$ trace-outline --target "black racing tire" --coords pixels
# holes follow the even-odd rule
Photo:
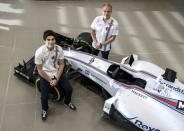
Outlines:
[[[56,87],[54,87],[50,89],[49,92],[49,99],[51,99],[53,101],[60,101],[63,97],[62,91],[61,91]],[[35,82],[36,91],[37,90],[40,92],[41,91],[40,86],[40,78],[38,77]]]
[[[92,36],[91,38],[91,33],[87,32],[84,32],[80,33],[77,37],[78,40],[82,40],[86,42],[91,45],[93,41]]]
[[[79,41],[80,46],[83,46],[83,49],[81,51],[89,53],[91,53],[92,49],[92,44],[93,40],[91,36],[91,33],[87,32],[83,32],[79,34],[76,39]]]
[[[40,86],[40,78],[38,76],[35,81],[35,86],[37,91],[38,89],[39,93],[41,91]]]

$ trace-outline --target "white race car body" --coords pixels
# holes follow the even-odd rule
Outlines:
[[[177,78],[173,82],[163,79],[162,75],[163,75],[165,71],[156,65],[145,61],[138,60],[137,56],[133,55],[134,59],[131,64],[125,64],[128,57],[122,60],[122,63],[117,63],[110,61],[105,60],[86,53],[77,51],[69,50],[64,50],[64,54],[65,58],[72,67],[72,68],[90,79],[101,86],[103,88],[112,96],[111,98],[106,100],[104,106],[103,111],[107,114],[111,115],[113,111],[113,108],[124,118],[140,129],[147,131],[184,131],[184,86]],[[130,81],[122,82],[125,80],[119,80],[115,79],[109,75],[110,69],[112,65],[119,66],[121,70],[115,73],[123,72],[127,74],[131,79]],[[135,84],[140,83],[144,86],[138,86],[141,84]]]

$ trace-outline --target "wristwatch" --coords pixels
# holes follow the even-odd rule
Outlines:
[[[58,81],[57,80],[57,78],[55,76],[51,79],[54,80]]]

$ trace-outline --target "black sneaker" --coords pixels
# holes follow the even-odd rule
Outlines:
[[[70,102],[69,104],[63,104],[68,107],[72,110],[75,111],[77,109],[75,105],[74,104]]]
[[[43,110],[42,111],[42,115],[41,113],[42,121],[45,121],[47,118],[47,114],[48,116],[47,111]]]

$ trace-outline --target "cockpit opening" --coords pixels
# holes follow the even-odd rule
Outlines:
[[[134,76],[129,73],[125,71],[120,68],[120,65],[114,64],[113,64],[108,68],[107,73],[110,77],[120,82],[131,85],[137,85],[143,88],[145,88],[146,82],[145,80],[139,78],[135,78]]]

